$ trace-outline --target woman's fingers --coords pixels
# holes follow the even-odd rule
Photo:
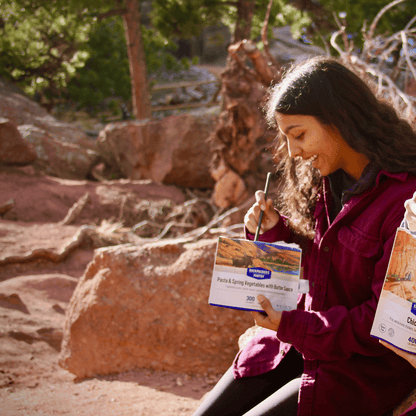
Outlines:
[[[411,231],[416,231],[416,201],[415,203],[416,194],[414,194],[412,199],[406,200],[404,205],[406,210],[405,214],[405,218]]]
[[[270,302],[267,298],[262,295],[258,295],[258,300],[261,306],[266,314],[259,312],[255,311],[251,312],[256,324],[262,327],[273,330],[277,331],[280,323],[282,312],[274,310]]]
[[[267,208],[264,191],[258,190],[255,194],[256,203],[257,203],[261,210],[265,211]]]
[[[405,208],[408,213],[409,211],[409,214],[416,216],[416,202],[412,199],[410,199],[405,202]]]
[[[246,214],[244,218],[244,223],[249,232],[253,234],[255,233],[258,225],[261,211],[264,211],[261,227],[261,233],[263,233],[274,227],[278,222],[280,217],[273,207],[273,201],[270,199],[265,200],[265,196],[263,191],[257,191],[255,194],[256,201]]]
[[[257,226],[260,213],[260,209],[256,202],[256,204],[251,207],[247,212],[244,218],[244,223],[246,227],[251,234],[255,234],[255,233]]]
[[[280,218],[278,212],[274,209],[272,200],[268,199],[267,202],[267,207],[265,213],[264,211],[264,215],[261,230],[262,228],[262,232],[264,232],[274,227],[278,222]]]
[[[258,300],[261,306],[266,313],[269,317],[271,321],[277,324],[280,323],[280,313],[274,310],[269,299],[262,295],[258,295]]]

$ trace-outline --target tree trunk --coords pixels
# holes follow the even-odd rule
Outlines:
[[[269,1],[268,11],[263,25],[262,38],[266,53],[261,52],[249,38],[254,1],[239,0],[239,12],[246,11],[246,18],[235,33],[243,38],[239,41],[232,43],[228,48],[229,53],[226,68],[221,75],[222,82],[221,93],[223,97],[223,104],[216,130],[210,137],[210,141],[213,151],[213,157],[210,168],[210,172],[215,181],[214,191],[212,197],[214,204],[223,209],[242,204],[245,199],[254,193],[258,189],[263,189],[267,173],[275,170],[274,164],[278,161],[278,157],[275,153],[274,144],[276,133],[268,127],[262,111],[270,84],[279,81],[281,77],[281,64],[274,59],[268,50],[267,29],[271,6],[273,0]],[[246,31],[242,31],[243,25]]]
[[[238,42],[245,39],[250,39],[250,37],[252,22],[255,6],[255,0],[238,0],[237,11],[237,19],[236,26],[234,31],[232,43]]]
[[[212,197],[216,206],[225,209],[241,204],[258,189],[263,189],[267,173],[275,170],[274,166],[275,162],[273,149],[276,132],[268,128],[262,109],[267,93],[267,88],[273,79],[277,83],[281,73],[268,61],[268,57],[258,49],[252,41],[244,40],[229,46],[229,56],[226,68],[221,74],[222,84],[221,94],[224,98],[224,105],[215,131],[210,137],[210,141],[213,151],[213,160],[211,161],[210,172],[215,181],[214,191]]]
[[[131,81],[132,94],[133,112],[136,119],[145,119],[151,117],[151,107],[149,97],[149,91],[146,74],[146,64],[141,30],[139,4],[139,0],[125,0],[126,10],[126,14],[123,16],[125,25],[127,48],[128,52]]]

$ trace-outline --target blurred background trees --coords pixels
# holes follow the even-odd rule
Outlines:
[[[100,111],[103,107],[115,105],[115,99],[129,103],[137,118],[148,118],[150,105],[148,87],[149,79],[156,79],[159,71],[177,71],[190,65],[191,59],[199,56],[198,47],[186,55],[189,59],[183,59],[177,48],[183,40],[193,40],[196,45],[202,32],[212,26],[223,25],[229,29],[232,43],[244,39],[253,39],[261,47],[260,36],[269,0],[96,0],[7,0],[2,6],[0,13],[0,76],[19,85],[29,95],[35,98],[50,110],[59,102],[75,102],[79,108],[86,108],[89,112]],[[304,43],[324,46],[328,53],[339,54],[330,43],[330,36],[342,27],[350,48],[360,53],[364,43],[363,33],[386,2],[385,0],[299,0],[273,0],[268,27],[269,38],[273,39],[272,28],[290,25],[294,38]],[[383,15],[378,23],[374,37],[381,36],[385,38],[403,28],[416,13],[416,3],[408,0],[403,0]],[[400,45],[396,45],[396,49],[390,52],[392,59],[400,50]],[[126,34],[134,23],[137,27],[131,29],[130,39],[126,42]],[[144,53],[145,61],[140,61],[141,48]],[[141,106],[134,102],[142,100]]]
[[[1,9],[0,62],[0,75],[5,78],[18,84],[28,94],[32,96],[36,95],[58,96],[65,87],[69,78],[74,75],[77,69],[83,66],[89,55],[83,51],[93,25],[93,19],[88,16],[74,12],[65,7],[55,5],[51,2],[45,7],[29,2],[4,2]]]

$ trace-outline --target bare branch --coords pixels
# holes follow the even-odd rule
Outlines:
[[[340,29],[332,34],[330,39],[330,43],[333,48],[338,52],[341,57],[344,57],[347,53],[343,51],[340,47],[336,42],[336,38],[342,33],[342,29]]]
[[[265,18],[261,32],[261,35],[262,41],[264,45],[264,50],[269,60],[276,68],[277,69],[281,69],[281,67],[273,56],[270,52],[269,47],[269,43],[267,34],[268,28],[268,24],[270,16],[272,4],[273,4],[273,0],[269,0],[269,3],[267,9]]]
[[[379,13],[377,14],[369,28],[368,32],[363,32],[364,37],[365,41],[363,50],[362,55],[366,60],[369,60],[367,56],[369,48],[371,45],[371,41],[372,41],[375,29],[379,21],[383,15],[385,13],[391,8],[404,1],[406,0],[394,0],[394,1],[390,3],[381,9]]]
[[[383,15],[385,13],[391,8],[404,1],[406,0],[394,0],[394,1],[390,3],[381,9],[379,13],[377,14],[372,23],[367,34],[370,40],[371,39],[372,39],[375,29],[379,21]]]
[[[346,30],[346,26],[341,24],[335,12],[333,12],[333,16],[340,30],[339,32],[340,34],[341,32],[345,50],[350,50],[350,46],[349,44],[347,35]]]
[[[77,218],[79,217],[90,198],[90,196],[88,192],[85,194],[71,207],[66,216],[60,223],[62,225],[68,225],[74,223]]]
[[[334,33],[331,37],[331,44],[337,51],[340,55],[342,60],[352,63],[357,68],[371,75],[377,79],[378,88],[380,93],[383,91],[386,95],[388,95],[398,108],[405,106],[406,116],[410,121],[415,117],[416,109],[411,98],[400,89],[388,75],[356,56],[354,56],[342,50],[336,42],[336,38],[341,32],[341,30]]]
[[[416,22],[416,14],[409,22],[404,29],[404,31],[408,31],[413,24],[414,23]]]
[[[403,48],[403,52],[405,56],[406,61],[410,70],[412,73],[414,78],[416,79],[416,71],[410,58],[408,47],[408,42],[407,37],[405,31],[402,31],[401,34]]]

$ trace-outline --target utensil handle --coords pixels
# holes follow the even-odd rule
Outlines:
[[[264,212],[263,209],[260,213],[258,225],[255,234],[254,241],[257,241],[259,236],[261,224],[262,222]],[[267,176],[266,181],[264,192],[265,196],[265,201],[267,201],[268,192],[271,176],[271,172],[268,172]]]

